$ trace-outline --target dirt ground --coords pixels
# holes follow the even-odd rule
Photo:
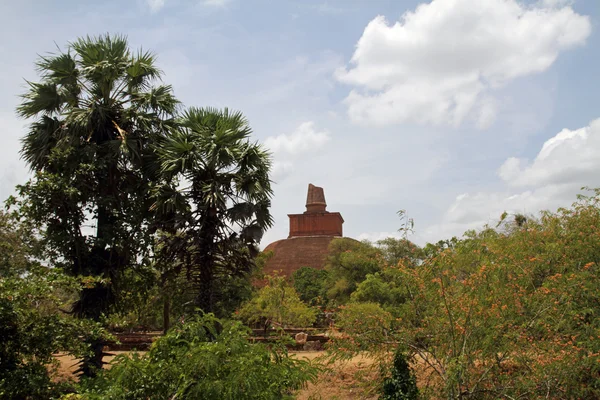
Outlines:
[[[315,383],[309,383],[307,387],[297,393],[297,400],[323,400],[327,399],[342,400],[352,400],[357,399],[366,400],[377,399],[378,395],[369,395],[368,388],[364,387],[357,378],[361,375],[374,375],[371,379],[375,378],[374,370],[368,368],[373,366],[373,360],[359,356],[346,362],[337,364],[321,373]],[[313,359],[324,354],[321,352],[300,352],[293,355],[299,358]]]
[[[297,394],[297,400],[323,400],[327,399],[340,400],[351,400],[358,399],[365,400],[376,399],[378,396],[369,396],[360,385],[356,378],[356,374],[368,373],[368,366],[373,365],[371,360],[361,357],[355,357],[355,358],[341,365],[337,365],[330,371],[325,371],[320,374],[317,381],[309,384],[307,388],[300,390]],[[77,368],[77,360],[67,355],[57,355],[56,357],[59,361],[59,367],[57,371],[58,379],[63,380],[74,379],[74,372]],[[304,352],[290,353],[295,357],[302,359],[313,360],[324,353],[320,351]],[[114,359],[114,355],[109,357],[105,357],[104,361],[108,363],[107,368],[110,368],[110,362]],[[116,355],[129,353],[124,351],[110,351]]]
[[[77,363],[79,360],[71,356],[63,354],[59,354],[54,356],[59,362],[58,370],[56,370],[57,376],[56,380],[63,381],[74,379],[74,374],[78,367]],[[111,356],[104,357],[104,362],[109,363],[106,367],[110,369],[110,363],[117,355],[122,354],[128,354],[128,351],[111,351],[110,353],[115,355]]]

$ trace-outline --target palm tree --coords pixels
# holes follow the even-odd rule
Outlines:
[[[182,266],[196,290],[195,305],[205,312],[216,312],[218,304],[224,300],[226,287],[224,283],[238,277],[248,279],[262,234],[273,222],[269,210],[272,193],[269,176],[270,156],[259,144],[250,142],[251,129],[241,113],[215,109],[191,108],[180,117],[178,131],[173,133],[157,150],[163,182],[155,188],[155,208],[162,221],[160,228],[166,233],[163,248],[164,252]]]
[[[96,281],[84,287],[72,311],[78,316],[99,320],[114,302],[119,273],[136,263],[148,248],[148,242],[149,192],[151,182],[157,178],[156,157],[153,146],[165,140],[174,124],[173,117],[178,106],[170,86],[159,84],[161,72],[155,65],[155,56],[149,52],[132,52],[125,37],[108,35],[86,37],[69,44],[67,51],[42,57],[36,63],[42,80],[38,83],[28,82],[29,88],[17,110],[21,117],[34,119],[22,141],[22,155],[36,176],[20,189],[22,210],[33,220],[45,228],[45,243],[50,256],[70,274],[95,277]],[[102,367],[101,355],[97,352],[92,364]],[[84,374],[94,375],[88,363],[84,365]],[[95,226],[95,232],[85,228],[90,220]]]

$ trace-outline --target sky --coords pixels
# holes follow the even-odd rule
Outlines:
[[[288,213],[303,213],[308,183],[324,187],[328,210],[342,212],[345,236],[373,240],[400,235],[397,211],[404,209],[415,224],[411,240],[423,245],[496,223],[502,212],[533,214],[572,204],[582,187],[600,187],[600,1],[596,0],[181,0],[1,0],[0,51],[0,125],[4,139],[0,151],[0,200],[14,193],[14,186],[27,181],[29,173],[18,152],[28,122],[14,115],[27,80],[38,80],[34,66],[37,56],[56,51],[81,36],[114,33],[126,34],[132,47],[155,51],[165,83],[173,85],[176,96],[187,106],[227,107],[242,111],[250,121],[254,139],[264,144],[273,154],[274,197],[271,211],[276,223],[263,237],[262,246],[288,236]]]

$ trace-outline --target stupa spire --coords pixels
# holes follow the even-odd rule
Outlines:
[[[327,206],[324,194],[323,188],[315,186],[309,183],[306,204],[306,213],[322,213],[327,212],[326,209]]]

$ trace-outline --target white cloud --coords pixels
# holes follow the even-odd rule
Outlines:
[[[574,130],[565,129],[546,141],[532,163],[512,157],[503,163],[498,172],[504,186],[495,191],[481,191],[474,193],[464,193],[458,196],[444,214],[442,222],[426,229],[419,235],[423,240],[434,241],[456,235],[460,235],[469,229],[481,228],[486,224],[494,224],[503,212],[514,213],[535,214],[544,209],[554,210],[558,207],[567,206],[575,200],[575,196],[583,186],[600,187],[600,119],[596,119],[588,126]]]
[[[365,232],[360,234],[356,239],[360,241],[367,240],[374,243],[381,240],[388,238],[394,238],[399,239],[404,237],[400,232]]]
[[[349,115],[354,122],[385,124],[408,122],[458,125],[468,118],[481,128],[489,126],[494,120],[496,107],[492,94],[494,90],[519,77],[544,71],[550,67],[562,51],[584,43],[591,30],[589,18],[576,13],[562,2],[546,0],[533,6],[526,6],[514,0],[435,0],[430,3],[418,6],[415,11],[405,13],[400,21],[390,24],[380,15],[367,25],[358,43],[349,67],[337,70],[336,77],[339,81],[355,86],[345,100]]]
[[[549,7],[560,7],[569,6],[573,4],[575,0],[540,0],[539,2],[542,6]]]
[[[206,6],[217,7],[223,7],[230,3],[232,1],[230,0],[204,0],[200,3]]]
[[[280,181],[287,177],[294,171],[294,167],[293,163],[286,161],[274,161],[271,168],[271,178],[276,182]]]
[[[295,131],[290,134],[283,134],[267,138],[264,143],[273,153],[281,153],[296,154],[313,150],[320,148],[330,140],[330,134],[327,130],[317,131],[314,126],[314,123],[309,121],[301,124]]]
[[[163,8],[165,4],[165,0],[146,0],[147,4],[150,8],[151,12],[156,12]]]
[[[579,182],[585,183],[588,179],[592,179],[597,176],[600,169],[600,119],[596,119],[589,126],[575,130],[565,129],[544,143],[542,148],[534,160],[530,164],[525,160],[520,160],[516,158],[510,158],[499,168],[499,175],[508,185],[518,187],[533,186]]]
[[[313,122],[309,121],[301,124],[291,133],[268,137],[263,143],[273,154],[274,161],[271,171],[272,176],[275,181],[280,181],[289,175],[294,171],[294,163],[300,154],[313,152],[321,148],[331,140],[330,133],[326,130],[316,130]]]

